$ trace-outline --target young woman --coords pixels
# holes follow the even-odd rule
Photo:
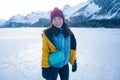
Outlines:
[[[70,62],[72,66],[72,70],[74,73],[77,69],[76,56],[76,40],[72,31],[70,30],[69,25],[68,26],[65,22],[63,11],[56,7],[55,7],[51,13],[50,15],[50,19],[51,23],[50,27],[44,30],[42,34],[42,62],[41,61],[42,65],[41,63],[42,69],[42,74],[43,78],[45,78],[47,80],[57,80],[58,73],[60,76],[61,80],[69,80],[69,67],[68,62]],[[53,65],[50,64],[49,58],[50,54],[57,51],[57,50],[62,51],[63,51],[63,52],[65,59],[62,61]],[[57,60],[56,58],[55,60]]]

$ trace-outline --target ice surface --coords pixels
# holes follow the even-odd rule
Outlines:
[[[71,65],[69,65],[70,67],[70,80],[120,80],[120,29],[116,29],[96,28],[72,28],[72,30],[74,33],[77,40],[77,59],[78,69],[74,74],[71,70]],[[41,35],[43,28],[0,28],[0,80],[44,80],[41,75],[41,65],[40,67],[41,61]],[[58,80],[60,80],[59,77]]]

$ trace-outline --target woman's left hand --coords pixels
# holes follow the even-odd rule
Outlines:
[[[72,64],[72,72],[75,72],[77,69],[77,63],[75,59],[73,66]]]

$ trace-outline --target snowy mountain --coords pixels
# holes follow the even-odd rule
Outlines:
[[[6,21],[7,20],[0,19],[0,27],[3,26]]]
[[[51,12],[47,12],[35,11],[37,12],[32,12],[32,13],[25,15],[27,16],[23,16],[19,14],[18,14],[10,18],[9,21],[11,22],[24,23],[28,23],[32,24],[38,21],[39,21],[40,18],[49,18],[49,13]]]
[[[29,14],[28,14],[25,16],[18,14],[14,16],[13,16],[4,24],[6,28],[7,27],[17,27],[24,26],[22,27],[35,26],[32,24],[34,24],[41,21],[42,18],[43,19],[48,20],[50,12],[51,11],[46,12],[37,11],[33,12]],[[44,22],[46,22],[45,20]],[[44,20],[42,20],[42,21],[43,21]]]
[[[87,4],[88,3],[81,3],[73,7],[71,7],[68,5],[67,5],[63,7],[63,11],[65,15],[65,18],[69,21],[70,21],[70,17],[72,17],[76,12]]]
[[[100,11],[101,8],[97,5],[94,3],[89,3],[85,4],[82,8],[79,8],[70,18],[72,22],[75,18],[75,20],[78,19],[82,21],[90,19],[92,19],[92,15]]]
[[[71,22],[72,26],[80,26],[93,27],[97,27],[95,26],[99,27],[103,26],[104,27],[120,27],[120,0],[89,0],[88,2],[83,5],[85,6],[80,7],[80,5],[77,7],[79,7],[77,11],[69,17],[69,21]]]
[[[87,0],[89,1],[85,3],[81,3],[77,5],[72,7],[68,5],[64,6],[62,9],[64,13],[66,21],[70,23],[72,27],[73,26],[78,26],[95,27],[120,27],[120,0]],[[51,11],[45,12],[39,11],[35,11],[31,13],[29,13],[29,14],[25,16],[18,14],[14,16],[12,16],[9,20],[4,23],[5,24],[1,26],[4,27],[22,27],[20,26],[27,27],[31,27],[29,26],[35,27],[44,26],[44,27],[49,25],[50,24],[49,17]]]
[[[87,4],[87,5],[82,8],[74,15],[72,16],[79,16],[84,15],[84,17],[87,17],[89,19],[120,19],[120,0],[89,0]]]
[[[101,12],[100,10],[100,14],[102,14],[103,14],[103,16],[101,15],[101,19],[102,18],[105,17],[103,18],[109,19],[113,18],[114,19],[120,19],[120,0],[101,0],[101,3],[100,3],[96,0],[93,1],[98,5],[102,7]]]

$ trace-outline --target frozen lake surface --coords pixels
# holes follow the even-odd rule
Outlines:
[[[120,29],[116,29],[96,28],[72,28],[72,30],[74,33],[77,40],[77,57],[78,69],[74,74],[71,70],[71,65],[69,65],[70,67],[70,80],[120,80]],[[41,61],[41,35],[43,28],[0,28],[0,80],[44,80],[41,75],[41,65],[40,67]]]

